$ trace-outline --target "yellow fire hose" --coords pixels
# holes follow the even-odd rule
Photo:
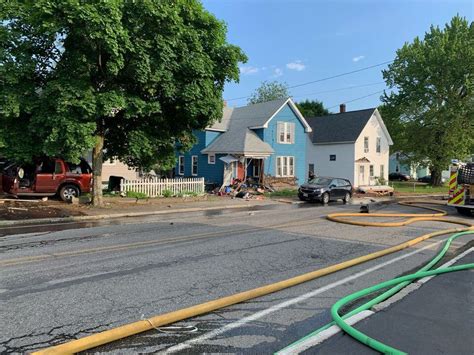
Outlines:
[[[468,228],[449,229],[426,234],[395,246],[320,269],[285,280],[200,304],[131,323],[85,337],[35,352],[32,354],[71,354],[86,350],[159,327],[208,313],[226,307],[266,295],[339,271],[404,249],[434,237],[463,231],[474,230],[474,224],[455,219],[441,218],[448,213],[440,209],[418,205],[417,203],[428,203],[412,201],[399,204],[435,211],[437,213],[425,214],[384,214],[378,213],[370,214],[348,213],[334,213],[327,216],[329,220],[341,223],[364,226],[372,226],[385,227],[402,226],[421,221],[437,221],[467,226]],[[407,217],[405,221],[395,222],[362,222],[346,219],[346,217]]]

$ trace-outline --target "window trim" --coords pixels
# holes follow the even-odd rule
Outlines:
[[[377,137],[376,140],[376,153],[379,153],[380,155],[381,151],[381,137]]]
[[[197,176],[198,174],[198,156],[196,155],[192,155],[191,158],[191,175],[193,176]],[[194,173],[194,168],[196,168],[196,170]],[[194,164],[195,163],[197,164]]]
[[[369,177],[373,178],[375,175],[374,166],[375,165],[371,164],[369,166]]]
[[[185,162],[184,155],[180,155],[178,158],[178,175],[184,175],[185,171]]]
[[[295,177],[295,172],[296,166],[295,157],[293,156],[277,156],[276,159],[276,166],[275,173],[276,177]],[[293,174],[289,174],[292,169]],[[291,160],[292,164],[289,164]],[[289,167],[291,166],[292,168]]]
[[[296,126],[294,122],[278,121],[277,124],[277,142],[280,144],[294,144],[295,142],[295,132]],[[283,141],[281,138],[283,133]]]
[[[369,145],[370,147],[369,142],[370,144],[369,139],[369,138],[370,137],[366,136],[364,138],[364,153],[369,153]]]
[[[385,179],[384,174],[385,176],[385,166],[384,164],[380,164],[380,174],[379,174],[381,178]]]
[[[208,154],[208,164],[213,165],[215,165],[216,161],[216,155],[214,154]],[[210,159],[213,158],[213,160]]]

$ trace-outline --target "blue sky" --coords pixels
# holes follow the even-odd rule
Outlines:
[[[410,42],[417,36],[423,36],[432,24],[442,27],[457,13],[471,21],[474,17],[474,0],[422,0],[414,1],[400,0],[396,1],[380,0],[338,0],[328,1],[306,0],[203,0],[204,7],[218,18],[226,22],[228,27],[228,41],[241,47],[249,58],[247,64],[241,64],[240,82],[226,85],[224,96],[230,106],[241,106],[246,104],[246,99],[232,100],[250,94],[265,80],[278,80],[291,86],[355,70],[394,59],[396,50],[406,42]],[[378,92],[385,88],[381,72],[382,66],[354,74],[292,89],[290,93],[297,102],[306,99],[319,99],[335,113],[340,103],[345,102]],[[380,102],[380,92],[371,96],[347,104],[348,111],[377,106]]]

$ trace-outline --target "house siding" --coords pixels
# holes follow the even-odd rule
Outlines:
[[[258,135],[274,149],[274,153],[264,161],[264,173],[272,176],[276,176],[276,156],[293,156],[295,160],[295,176],[298,180],[298,183],[301,184],[305,182],[307,174],[306,161],[306,150],[307,134],[303,125],[289,105],[287,104],[278,112],[268,124],[268,128],[255,130]],[[277,140],[277,128],[278,122],[290,122],[295,123],[295,135],[293,144],[280,144]]]
[[[368,159],[371,163],[363,163],[365,170],[365,175],[363,180],[360,179],[359,170],[360,163],[356,163],[353,165],[354,171],[354,186],[372,185],[376,184],[375,177],[380,177],[380,165],[384,164],[384,174],[383,178],[388,182],[389,166],[389,143],[375,115],[372,115],[355,143],[355,160],[360,159],[364,157]],[[381,137],[381,153],[376,152],[376,137]],[[364,152],[364,137],[369,137],[369,152]],[[370,165],[374,165],[374,177],[370,178],[369,173],[370,169]]]
[[[206,183],[210,183],[221,184],[223,180],[223,175],[224,163],[218,158],[224,155],[216,155],[215,164],[208,164],[208,154],[201,154],[201,150],[208,146],[208,145],[222,133],[213,131],[195,131],[194,134],[196,138],[196,144],[188,151],[184,153],[177,153],[176,157],[181,155],[184,156],[184,175],[179,175],[179,163],[178,158],[175,167],[175,177],[204,177]],[[198,156],[198,172],[197,176],[192,176],[192,156]]]
[[[307,167],[310,164],[314,164],[314,173],[318,176],[328,176],[344,178],[350,180],[353,185],[354,183],[354,144],[350,143],[346,144],[324,144],[314,145],[311,141],[308,135],[307,152]],[[337,160],[333,161],[330,160],[330,155],[335,155]]]

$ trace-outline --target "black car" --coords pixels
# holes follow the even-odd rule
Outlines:
[[[431,183],[431,175],[429,175],[422,177],[418,178],[418,182],[429,183]]]
[[[299,200],[311,201],[318,200],[325,204],[332,200],[342,199],[344,202],[348,202],[351,198],[353,189],[350,181],[346,179],[329,177],[317,177],[300,186],[298,193]]]
[[[397,172],[395,172],[389,174],[389,180],[394,181],[407,181],[411,179],[411,178],[409,175]]]

